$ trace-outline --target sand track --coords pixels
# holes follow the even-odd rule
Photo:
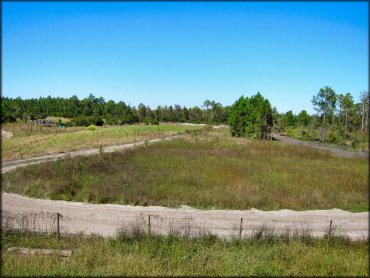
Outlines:
[[[62,233],[80,233],[89,234],[94,233],[106,236],[114,235],[124,225],[139,223],[146,231],[149,227],[149,214],[151,218],[151,233],[166,234],[171,231],[211,232],[221,237],[233,237],[239,235],[241,221],[243,217],[242,236],[249,235],[264,226],[277,232],[292,231],[309,231],[313,236],[321,237],[328,233],[331,220],[332,224],[331,232],[347,236],[354,240],[368,238],[369,226],[369,212],[353,213],[337,209],[325,210],[294,211],[290,210],[270,211],[262,211],[254,209],[248,210],[201,210],[185,207],[178,209],[155,206],[144,207],[138,206],[128,206],[108,204],[89,204],[73,202],[36,199],[9,193],[2,192],[2,218],[6,220],[11,218],[17,219],[19,225],[23,225],[19,219],[28,214],[30,219],[28,225],[32,222],[33,229],[46,230],[55,230],[55,213],[61,213],[60,226]],[[24,166],[55,160],[68,156],[92,155],[99,153],[99,148],[57,154],[14,161],[3,162],[2,173]],[[145,144],[143,141],[135,144],[128,144],[105,147],[102,152],[112,152]],[[335,154],[348,157],[365,157],[365,153],[357,153],[342,151]],[[286,143],[300,144],[312,146],[312,144],[285,137],[280,139]],[[156,142],[162,140],[169,140],[181,137],[181,134],[161,139],[153,139],[148,142]],[[46,213],[48,217],[34,217],[41,213]],[[328,148],[317,146],[313,146],[325,150]]]
[[[89,148],[91,149],[86,149],[75,151],[47,155],[28,158],[24,159],[9,161],[2,161],[2,167],[1,171],[4,173],[11,171],[18,168],[34,164],[37,164],[50,161],[53,161],[67,157],[86,156],[99,154],[100,150],[99,148]],[[125,149],[133,148],[135,147],[144,145],[146,141],[140,141],[140,142],[124,144],[112,145],[101,148],[103,153],[109,153]],[[157,142],[164,140],[172,140],[177,138],[181,138],[183,135],[180,134],[167,137],[148,140],[148,143],[152,143]]]
[[[284,143],[288,144],[301,145],[317,149],[321,151],[327,151],[331,152],[334,156],[350,158],[366,158],[370,157],[368,152],[364,152],[350,151],[338,148],[324,146],[320,145],[310,142],[301,141],[296,139],[285,136],[283,136],[276,134],[272,134],[273,139],[278,140]]]
[[[276,232],[283,232],[287,230],[307,231],[320,238],[329,232],[330,220],[332,220],[332,233],[345,235],[355,240],[367,238],[368,234],[368,212],[352,213],[337,209],[325,210],[294,211],[290,210],[270,211],[262,211],[254,209],[248,210],[202,210],[184,207],[178,209],[155,206],[144,207],[140,206],[128,206],[108,204],[87,204],[85,203],[36,199],[9,193],[2,193],[3,216],[5,220],[9,216],[19,216],[29,213],[47,212],[51,215],[58,213],[62,215],[60,225],[62,233],[80,233],[89,234],[93,233],[105,236],[113,236],[125,224],[136,223],[141,225],[144,230],[148,230],[148,215],[151,215],[151,233],[164,234],[174,230],[180,232],[189,231],[193,233],[204,232],[210,232],[221,237],[238,237],[241,219],[243,217],[242,236],[248,235],[258,230],[262,225],[272,229]],[[47,224],[48,219],[40,218],[36,224],[40,229],[42,225],[55,228],[55,225]],[[55,218],[50,217],[50,221],[55,223]]]

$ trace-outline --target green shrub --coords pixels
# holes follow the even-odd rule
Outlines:
[[[340,140],[340,136],[335,132],[330,132],[328,137],[327,140],[330,143],[335,143],[335,144],[339,142]]]
[[[88,127],[90,125],[103,126],[104,122],[101,118],[93,116],[91,117],[84,116],[80,116],[72,119],[71,121],[74,127],[75,126],[84,126]]]
[[[287,129],[286,132],[288,137],[294,137],[294,131],[291,129]]]
[[[116,125],[117,123],[117,119],[112,117],[107,116],[104,120],[106,124],[111,125]]]
[[[360,139],[358,136],[354,136],[353,139],[353,147],[356,148],[359,146],[361,140]]]
[[[89,125],[87,128],[87,129],[92,131],[97,129],[98,128],[94,125]]]
[[[144,121],[145,124],[148,125],[159,125],[159,121],[156,119],[149,118],[145,118]]]

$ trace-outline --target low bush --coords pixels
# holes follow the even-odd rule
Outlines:
[[[148,125],[159,125],[159,121],[157,119],[149,118],[145,118],[144,121],[145,124]]]
[[[327,140],[328,143],[338,144],[339,143],[341,138],[340,137],[335,131],[331,131],[333,132],[330,132],[328,137]]]
[[[94,116],[90,117],[84,116],[80,116],[72,119],[71,122],[73,125],[74,126],[84,126],[88,127],[90,125],[103,126],[104,122],[102,118],[96,117]]]
[[[94,125],[90,125],[86,128],[89,130],[93,131],[97,129],[98,128]]]

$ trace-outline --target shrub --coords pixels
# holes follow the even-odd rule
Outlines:
[[[89,125],[87,128],[87,129],[92,131],[97,129],[98,128],[94,125]]]
[[[115,125],[117,124],[117,120],[118,119],[114,118],[107,116],[104,120],[106,124],[111,125]]]
[[[358,136],[354,136],[353,139],[353,147],[355,148],[359,146],[360,142],[360,138]]]
[[[148,125],[159,125],[159,121],[156,119],[149,118],[145,118],[144,121],[145,124]]]
[[[68,122],[64,122],[63,125],[66,127],[72,127],[73,125],[74,124],[70,121],[66,121]]]
[[[331,143],[337,143],[341,140],[340,139],[339,135],[335,132],[330,132],[329,137],[327,139],[328,142]]]
[[[71,121],[74,127],[75,126],[84,126],[88,127],[90,125],[103,126],[104,122],[103,119],[100,118],[95,116],[91,117],[84,116],[80,116],[72,119]]]

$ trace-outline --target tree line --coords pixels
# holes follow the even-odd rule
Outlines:
[[[320,141],[324,144],[327,140],[327,130],[330,129],[329,140],[332,143],[339,143],[339,141],[346,139],[352,139],[350,133],[355,131],[368,132],[369,122],[369,92],[362,92],[360,98],[360,102],[356,103],[350,93],[342,94],[337,94],[329,85],[319,90],[317,94],[313,96],[312,104],[317,114],[309,115],[307,111],[303,109],[297,116],[290,110],[285,113],[279,113],[275,107],[272,108],[270,102],[262,96],[259,92],[250,98],[242,96],[232,105],[229,112],[228,123],[233,136],[246,136],[265,139],[272,130],[276,132],[283,132],[288,129],[301,127],[302,135],[305,135],[305,139],[314,140],[312,136],[313,130],[321,128]]]
[[[105,101],[103,97],[98,98],[91,94],[88,97],[81,100],[75,95],[69,98],[53,97],[49,96],[45,98],[41,97],[28,99],[1,97],[1,116],[3,122],[14,122],[18,120],[37,119],[42,119],[49,116],[71,118],[71,123],[77,126],[93,124],[98,125],[106,124],[111,125],[116,125],[140,123],[157,124],[160,122],[184,122],[197,123],[220,124],[226,124],[229,107],[224,107],[219,103],[214,101],[206,100],[201,107],[196,106],[189,108],[177,104],[173,106],[159,106],[153,109],[141,103],[136,107],[128,105],[122,101],[116,102],[112,100]]]
[[[308,128],[313,129],[320,129],[320,142],[325,143],[328,138],[334,143],[338,140],[339,137],[348,138],[350,133],[358,131],[365,133],[368,133],[369,121],[369,93],[364,91],[360,94],[360,101],[356,103],[353,97],[350,93],[342,94],[338,94],[329,86],[325,86],[319,90],[319,91],[311,100],[313,107],[317,114],[309,115],[306,110],[302,110],[297,116],[291,110],[283,114],[279,114],[273,108],[274,125],[277,129],[283,130],[290,127],[292,128],[299,127],[303,130]],[[330,133],[326,132],[330,129]]]
[[[136,123],[157,124],[161,122],[183,122],[213,124],[229,124],[232,136],[247,136],[257,138],[266,138],[268,133],[272,131],[282,132],[287,129],[301,127],[303,132],[305,128],[321,129],[320,141],[325,143],[327,139],[327,129],[331,130],[329,136],[347,136],[350,132],[357,131],[367,132],[369,120],[369,92],[361,92],[360,102],[356,103],[350,93],[338,94],[330,86],[326,86],[313,96],[312,104],[317,114],[310,115],[306,110],[302,110],[297,116],[291,110],[285,113],[279,113],[275,107],[272,108],[270,102],[259,93],[251,97],[241,96],[233,105],[224,107],[218,102],[207,100],[202,105],[188,108],[180,105],[168,106],[159,106],[153,109],[141,103],[136,107],[128,105],[122,101],[105,100],[102,96],[98,98],[91,94],[86,98],[80,100],[76,95],[69,98],[53,97],[24,99],[1,97],[1,117],[3,122],[13,122],[17,120],[24,120],[38,118],[44,118],[50,116],[71,118],[71,124],[77,126],[87,126],[91,124],[100,125],[106,124],[113,125],[132,124]]]

